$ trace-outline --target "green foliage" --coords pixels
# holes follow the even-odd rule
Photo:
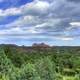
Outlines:
[[[5,51],[0,51],[0,74],[4,74],[5,73],[6,74],[12,70],[13,66],[11,63],[11,62],[7,57],[4,52]]]
[[[29,52],[25,51],[21,51],[21,47],[19,50],[15,47],[14,48],[7,46],[2,46],[4,47],[0,48],[0,80],[80,80],[80,56],[79,52],[73,50],[75,49],[71,48],[72,49],[59,48],[58,50],[58,48],[46,50],[42,49],[42,50],[37,48],[37,51],[36,49],[32,49],[31,53],[29,50]],[[74,52],[78,53],[79,54],[74,54]]]
[[[51,60],[49,57],[44,57],[46,58],[41,58],[40,60],[36,62],[36,67],[39,74],[41,78],[41,80],[55,80],[56,76],[55,65]]]

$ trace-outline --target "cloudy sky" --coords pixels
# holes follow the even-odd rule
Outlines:
[[[11,44],[26,45],[30,45],[36,42],[36,43],[40,43],[43,42],[52,45],[57,45],[62,46],[66,45],[71,46],[80,46],[80,0],[0,0],[0,44],[4,43],[7,44]]]

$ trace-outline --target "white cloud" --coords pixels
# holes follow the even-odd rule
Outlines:
[[[37,23],[38,21],[36,16],[28,15],[24,16],[23,16],[11,23],[4,25],[7,27],[31,27],[32,25]]]
[[[13,15],[17,15],[21,14],[21,10],[17,8],[11,8],[4,10],[0,9],[0,16],[8,16]]]
[[[4,16],[15,15],[28,13],[26,14],[30,13],[28,14],[32,13],[31,14],[34,12],[35,14],[35,12],[38,13],[42,13],[42,14],[47,12],[45,11],[47,11],[49,7],[49,3],[45,1],[36,1],[34,0],[33,2],[25,4],[26,5],[23,5],[18,8],[9,8],[5,10],[0,9],[0,16]]]
[[[66,16],[68,17],[66,18],[70,18],[70,14],[72,18],[72,13],[73,15],[72,10],[74,13],[74,8],[76,9],[75,7],[77,6],[78,9],[78,6],[70,5],[73,3],[68,3],[67,0],[50,0],[50,1],[51,3],[48,2],[49,0],[34,0],[33,2],[29,3],[26,4],[17,8],[11,8],[4,10],[0,9],[0,16],[18,15],[21,14],[21,17],[10,23],[5,25],[2,25],[8,28],[9,28],[11,29],[1,30],[0,31],[0,35],[13,34],[13,35],[15,34],[19,34],[17,35],[21,34],[24,35],[24,34],[26,35],[30,33],[30,34],[34,34],[46,32],[46,34],[44,36],[48,38],[51,38],[52,40],[52,37],[55,39],[57,39],[65,41],[73,40],[73,38],[69,37],[65,37],[67,36],[63,33],[64,37],[60,36],[56,37],[55,38],[54,33],[57,35],[55,32],[57,32],[57,30],[63,30],[61,29],[65,30],[65,27],[69,27],[67,26],[66,26],[69,23],[66,23],[66,25],[65,25],[65,22],[69,20],[67,19],[68,20],[65,20]],[[80,26],[80,22],[71,22],[70,25],[72,25],[68,28],[72,28],[74,26]],[[47,33],[51,33],[51,31],[53,36],[51,36],[51,37],[47,36]],[[37,37],[41,37],[39,36],[34,36]],[[67,35],[69,36],[71,34]]]
[[[49,3],[45,1],[35,1],[33,2],[28,4],[25,6],[29,9],[34,9],[38,10],[43,11],[49,8]]]
[[[61,37],[63,36],[58,36],[53,38],[56,39],[64,41],[70,41],[75,39],[71,37],[65,37],[67,36]]]
[[[69,27],[65,30],[71,30],[77,28],[75,29],[79,29],[80,27],[80,22],[70,22],[69,25],[70,23],[70,27]]]
[[[60,40],[67,41],[73,40],[73,38],[63,38]]]
[[[32,35],[33,34],[40,33],[36,31],[34,27],[33,27],[23,30],[23,28],[18,27],[14,27],[9,29],[4,30],[0,30],[0,36],[4,36],[7,35],[5,36],[10,35],[14,35],[12,36],[16,35],[20,35],[20,34],[24,36],[24,35],[31,34]]]
[[[80,26],[80,22],[71,22],[70,25],[75,26]]]

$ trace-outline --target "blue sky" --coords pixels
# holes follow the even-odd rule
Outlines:
[[[80,0],[0,0],[0,44],[9,44],[26,45],[32,45],[34,43],[41,43],[43,42],[50,45],[65,46],[80,46]]]

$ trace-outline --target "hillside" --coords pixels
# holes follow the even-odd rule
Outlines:
[[[75,47],[61,46],[63,47],[56,46],[52,46],[46,45],[45,47],[45,44],[41,44],[34,46],[36,45],[30,46],[20,46],[8,44],[7,45],[3,44],[1,45],[0,46],[0,80],[80,80],[80,47]]]

